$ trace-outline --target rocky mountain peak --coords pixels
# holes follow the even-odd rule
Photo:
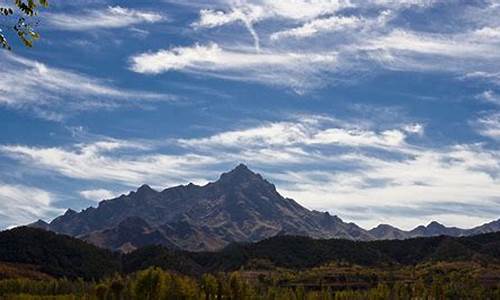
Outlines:
[[[77,214],[78,213],[74,210],[70,208],[69,210],[68,208],[64,214],[64,216],[69,216]]]
[[[433,221],[427,225],[427,229],[440,229],[445,228],[445,226],[441,224],[436,221]]]
[[[158,193],[148,185],[146,184],[144,184],[138,188],[136,193],[139,194],[144,195]]]
[[[240,164],[232,170],[226,173],[222,174],[217,182],[218,183],[226,184],[227,183],[235,185],[252,182],[265,181],[260,175],[250,170],[245,164]]]
[[[373,230],[390,230],[394,229],[394,227],[388,224],[379,224],[379,225],[372,229]]]

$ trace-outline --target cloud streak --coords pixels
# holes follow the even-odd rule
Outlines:
[[[62,210],[55,208],[54,205],[55,196],[49,192],[33,187],[22,185],[15,185],[0,183],[0,228],[4,228],[10,226],[30,223],[38,219],[48,216],[54,216],[62,212]]]
[[[300,90],[308,87],[311,80],[307,77],[313,76],[320,70],[326,71],[335,69],[337,61],[336,53],[332,52],[320,53],[267,52],[256,53],[252,51],[224,49],[214,42],[206,45],[197,44],[191,47],[178,47],[136,55],[130,58],[130,68],[133,72],[148,74],[157,74],[175,70],[180,70],[197,74],[204,74],[227,79],[266,82],[278,85],[288,85]]]
[[[205,39],[191,47],[176,47],[133,55],[131,69],[137,72],[155,74],[166,72],[187,72],[210,76],[216,75],[221,78],[289,87],[300,92],[340,82],[358,80],[359,72],[372,72],[382,70],[396,70],[424,72],[446,72],[461,78],[469,78],[470,74],[482,74],[498,82],[500,43],[498,38],[500,25],[494,15],[500,13],[500,8],[495,6],[474,6],[467,10],[461,9],[452,10],[459,23],[453,26],[454,30],[430,29],[417,18],[408,21],[404,14],[415,7],[424,16],[438,1],[421,0],[395,1],[333,1],[323,0],[315,1],[295,0],[291,5],[289,1],[256,0],[252,1],[218,1],[199,10],[199,19],[192,24],[193,28],[205,30]],[[254,39],[254,49],[244,45],[240,38],[239,30],[231,24],[242,23]],[[260,74],[245,63],[245,59],[251,62],[262,60],[262,68],[271,65],[272,73],[264,72],[262,81]],[[335,68],[320,60],[312,63],[307,59],[332,54],[336,57]],[[299,56],[298,63],[283,58],[277,63],[269,64],[271,58],[293,56]],[[446,16],[435,23],[445,22]],[[243,62],[236,64],[234,57]],[[450,24],[443,24],[442,28],[448,28]],[[153,67],[156,63],[163,67]]]
[[[42,148],[23,146],[1,146],[0,151],[4,154],[27,164],[31,164],[36,168],[55,171],[61,175],[71,178],[87,180],[97,180],[107,182],[114,182],[130,186],[137,186],[146,182],[157,185],[169,185],[173,182],[179,182],[181,178],[197,177],[188,170],[194,165],[202,166],[215,163],[214,159],[207,157],[191,154],[177,156],[165,154],[146,154],[148,149],[138,143],[116,140],[101,140],[95,143],[85,144],[78,144],[68,149],[58,147]],[[137,151],[143,155],[136,155]],[[121,153],[118,157],[115,153]]]
[[[117,194],[109,190],[105,189],[96,189],[92,190],[84,190],[79,192],[80,195],[85,199],[97,202],[106,199],[110,199],[114,198]]]
[[[497,141],[500,141],[500,113],[496,112],[498,113],[490,113],[483,116],[479,118],[476,122],[476,126],[479,133],[480,134],[484,136],[488,137]]]
[[[158,13],[125,8],[120,6],[110,6],[106,9],[102,10],[89,10],[83,13],[79,14],[53,13],[47,13],[46,17],[50,25],[58,29],[72,31],[85,31],[99,29],[128,27],[132,25],[137,25],[143,23],[155,23],[166,20],[166,17]]]
[[[3,61],[0,74],[0,104],[11,108],[32,111],[41,118],[58,121],[64,119],[66,115],[81,111],[105,109],[110,110],[125,106],[140,106],[151,102],[172,100],[173,96],[122,89],[115,87],[105,81],[64,69],[54,68],[34,60],[27,59],[11,54],[1,53],[0,56]]]

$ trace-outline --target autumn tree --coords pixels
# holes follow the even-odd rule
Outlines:
[[[11,33],[15,34],[26,47],[32,47],[34,42],[40,38],[39,34],[35,29],[37,23],[36,18],[39,8],[48,6],[48,0],[13,0],[12,6],[3,4],[0,8],[0,15],[2,19],[0,23],[0,46],[5,49],[11,49],[11,45],[7,36]]]

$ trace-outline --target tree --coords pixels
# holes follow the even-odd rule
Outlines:
[[[0,46],[5,49],[11,49],[11,46],[4,30],[4,29],[8,28],[14,32],[26,47],[32,47],[34,42],[39,39],[40,35],[35,30],[36,23],[31,22],[37,14],[39,7],[48,7],[48,0],[13,0],[13,7],[6,6],[0,7],[0,15],[5,22],[0,22]]]
[[[113,300],[119,300],[123,299],[123,293],[126,287],[121,278],[115,278],[110,285],[110,289],[113,295]]]
[[[215,299],[216,297],[218,286],[217,280],[213,275],[209,274],[204,274],[201,279],[201,287],[205,294],[205,298],[206,300]]]
[[[139,272],[136,279],[135,286],[135,296],[139,299],[146,299],[157,300],[161,299],[165,291],[164,276],[165,278],[163,271],[157,268],[149,268],[149,269]]]

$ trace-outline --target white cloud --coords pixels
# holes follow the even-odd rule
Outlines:
[[[48,23],[60,29],[74,31],[84,31],[102,28],[115,28],[126,27],[143,23],[154,23],[162,21],[166,19],[163,15],[155,12],[139,11],[141,10],[130,9],[118,6],[111,6],[104,10],[89,10],[84,13],[79,15],[62,13],[47,13],[46,16]]]
[[[369,154],[352,154],[350,162],[363,164],[363,168],[353,171],[347,170],[321,171],[285,171],[276,177],[287,183],[277,187],[286,195],[304,202],[310,207],[318,209],[328,209],[333,213],[348,217],[348,219],[369,227],[390,219],[392,223],[408,229],[420,224],[436,219],[451,225],[460,226],[477,225],[498,217],[494,213],[486,215],[484,212],[489,208],[498,204],[498,191],[500,168],[500,151],[489,151],[477,147],[469,146],[456,146],[443,149],[413,149],[411,158],[400,160],[391,160],[381,159]],[[443,216],[437,206],[445,206],[460,202],[463,206],[473,204],[483,208],[482,212],[463,210],[455,212],[451,215]],[[403,207],[409,210],[413,208],[412,217],[408,216],[405,220],[397,218],[402,216],[397,211],[391,212],[391,207]],[[370,208],[379,208],[388,207],[386,212],[371,211]],[[475,223],[469,224],[460,223],[473,216]],[[425,212],[420,212],[418,206],[427,205]],[[367,210],[357,212],[360,207]],[[490,172],[496,173],[491,177]]]
[[[200,11],[200,20],[192,25],[197,28],[212,28],[239,21],[245,26],[251,35],[254,40],[254,46],[257,51],[260,51],[260,39],[253,26],[253,23],[261,17],[258,17],[264,13],[261,9],[255,11],[242,9],[234,9],[231,13],[226,13],[222,11],[216,11],[209,9],[205,9]]]
[[[225,25],[245,19],[252,23],[258,22],[267,19],[274,18],[278,18],[294,20],[311,20],[323,15],[332,14],[344,8],[353,7],[349,0],[260,0],[256,1],[241,1],[238,3],[231,2],[229,11],[210,9],[202,9],[200,12],[200,19],[194,25],[200,27],[215,27]]]
[[[221,147],[236,148],[272,147],[277,146],[282,147],[287,146],[294,147],[304,145],[311,146],[326,145],[356,147],[389,148],[404,146],[406,136],[405,133],[398,129],[377,132],[359,128],[348,128],[332,127],[332,121],[319,118],[315,119],[306,118],[293,122],[277,122],[271,123],[258,127],[248,129],[224,132],[206,138],[192,139],[182,139],[178,141],[181,145],[192,147],[199,147],[203,148],[210,147],[217,148]]]
[[[178,47],[166,50],[162,50],[152,53],[142,53],[131,58],[131,69],[137,73],[156,74],[176,70],[180,70],[231,79],[256,81],[279,85],[289,85],[299,90],[309,85],[313,79],[307,77],[312,77],[320,70],[329,71],[335,69],[337,60],[336,53],[332,52],[326,53],[312,53],[302,52],[298,53],[290,52],[268,52],[264,51],[257,53],[250,51],[225,49],[214,43],[206,45],[195,45],[191,47]]]
[[[66,177],[88,180],[99,180],[107,182],[115,182],[130,186],[138,186],[146,182],[151,184],[164,186],[169,185],[180,178],[197,179],[197,175],[190,172],[190,167],[196,165],[200,167],[216,162],[213,158],[193,154],[189,155],[144,154],[148,149],[138,143],[114,140],[105,140],[87,144],[78,144],[69,149],[56,147],[44,148],[21,146],[0,146],[0,152],[10,157],[21,161],[35,168],[52,170]],[[142,151],[142,155],[136,155],[138,151]]]
[[[500,38],[500,27],[494,27],[496,28],[488,27],[484,27],[482,28],[477,30],[473,33],[479,37],[487,39],[495,39]]]
[[[500,113],[492,113],[486,115],[482,117],[477,120],[477,126],[479,134],[493,139],[496,140],[500,141]]]
[[[200,19],[192,25],[197,28],[213,28],[237,22],[241,22],[247,29],[254,40],[255,50],[260,51],[260,39],[259,35],[255,29],[254,24],[264,20],[274,18],[294,20],[308,20],[316,18],[323,15],[335,13],[338,10],[352,6],[349,0],[317,0],[313,1],[307,0],[260,0],[256,1],[251,1],[229,2],[230,8],[228,11],[213,9],[204,9],[200,10]]]
[[[21,185],[13,185],[0,183],[0,228],[3,228],[15,225],[26,224],[30,223],[37,219],[44,218],[48,216],[52,217],[62,212],[61,210],[53,207],[55,198],[54,195],[46,191],[33,187]]]
[[[6,53],[0,53],[2,60],[0,76],[0,104],[12,108],[33,111],[41,117],[53,120],[60,120],[67,114],[85,110],[108,109],[113,109],[123,106],[144,104],[149,101],[172,100],[171,96],[122,89],[114,87],[102,80],[67,70],[54,68],[42,63]]]
[[[496,85],[500,85],[500,73],[495,72],[475,71],[473,72],[469,72],[462,76],[462,79],[467,79],[484,81],[490,83],[492,83]]]
[[[403,127],[403,130],[409,133],[416,134],[422,136],[424,133],[424,125],[418,123],[414,123],[412,124],[408,124]]]
[[[447,72],[461,75],[466,78],[468,74],[488,74],[498,65],[500,44],[491,39],[483,39],[468,32],[451,34],[442,34],[410,31],[402,29],[393,29],[390,33],[373,36],[352,46],[352,55],[366,55],[367,60],[377,63],[380,67],[391,70]]]
[[[476,96],[477,99],[483,100],[487,103],[498,105],[500,105],[500,95],[496,94],[495,92],[491,90],[488,90]]]
[[[182,69],[203,71],[204,70],[235,70],[269,66],[283,66],[292,65],[297,62],[326,63],[335,63],[336,59],[335,54],[315,55],[311,55],[295,53],[259,53],[227,50],[214,43],[205,46],[196,44],[192,47],[178,47],[167,50],[163,50],[153,53],[144,53],[131,58],[132,64],[131,69],[136,72],[143,73],[150,73],[155,74],[169,71]]]
[[[369,42],[365,49],[366,50],[404,51],[440,56],[459,57],[480,57],[487,56],[494,57],[499,55],[486,52],[496,49],[493,46],[485,43],[474,43],[458,36],[449,36],[437,34],[422,33],[407,31],[399,29],[393,31],[389,34],[373,40]]]
[[[433,0],[375,0],[368,2],[369,1],[360,0],[362,1],[357,1],[361,4],[359,5],[367,4],[365,5],[370,5],[370,4],[384,7],[396,9],[400,9],[414,7],[430,7],[434,5],[434,4],[439,1]]]
[[[254,0],[256,1],[219,1],[203,7],[200,11],[200,18],[194,23],[194,27],[207,29],[226,26],[228,34],[206,35],[223,49],[237,53],[245,52],[242,42],[235,33],[234,28],[227,25],[239,22],[246,26],[254,38],[254,45],[258,52],[264,52],[263,61],[268,54],[305,53],[309,56],[335,53],[337,58],[335,69],[324,68],[321,63],[306,65],[304,77],[297,71],[287,76],[290,66],[286,63],[273,65],[273,80],[261,80],[257,71],[243,76],[235,76],[234,72],[246,73],[248,67],[244,64],[232,64],[232,68],[219,68],[218,77],[255,81],[275,85],[279,78],[276,74],[286,77],[280,84],[298,90],[295,85],[311,88],[342,82],[351,82],[359,78],[359,74],[380,68],[392,70],[446,72],[461,76],[468,74],[492,74],[498,69],[500,56],[498,34],[500,25],[497,21],[498,7],[471,7],[466,10],[457,9],[453,18],[458,20],[454,30],[443,30],[450,27],[446,22],[448,14],[444,13],[442,20],[436,20],[435,30],[417,20],[409,20],[401,14],[410,9],[417,9],[423,14],[439,1],[425,0],[330,1],[326,0],[308,1],[304,0],[288,1]],[[169,65],[178,60],[182,62],[183,55],[172,56]],[[168,68],[167,70],[188,71],[184,68]],[[304,64],[294,64],[295,70],[299,70]],[[203,72],[204,75],[214,75],[213,72]],[[317,38],[312,41],[304,38]],[[420,31],[416,28],[425,28]]]
[[[95,201],[99,201],[107,199],[111,199],[115,197],[116,195],[117,194],[109,190],[105,189],[95,189],[93,190],[84,190],[79,192],[79,194],[83,197],[88,200]]]
[[[323,15],[332,14],[338,11],[352,6],[351,1],[347,0],[276,0],[262,0],[261,5],[269,15],[290,19],[299,20],[308,20],[316,18]]]
[[[341,31],[347,29],[352,29],[361,27],[363,25],[363,21],[359,18],[354,16],[346,17],[333,16],[328,18],[320,19],[316,19],[296,28],[286,30],[273,33],[270,37],[271,40],[277,40],[285,38],[303,38],[312,36],[322,32],[328,32]]]

